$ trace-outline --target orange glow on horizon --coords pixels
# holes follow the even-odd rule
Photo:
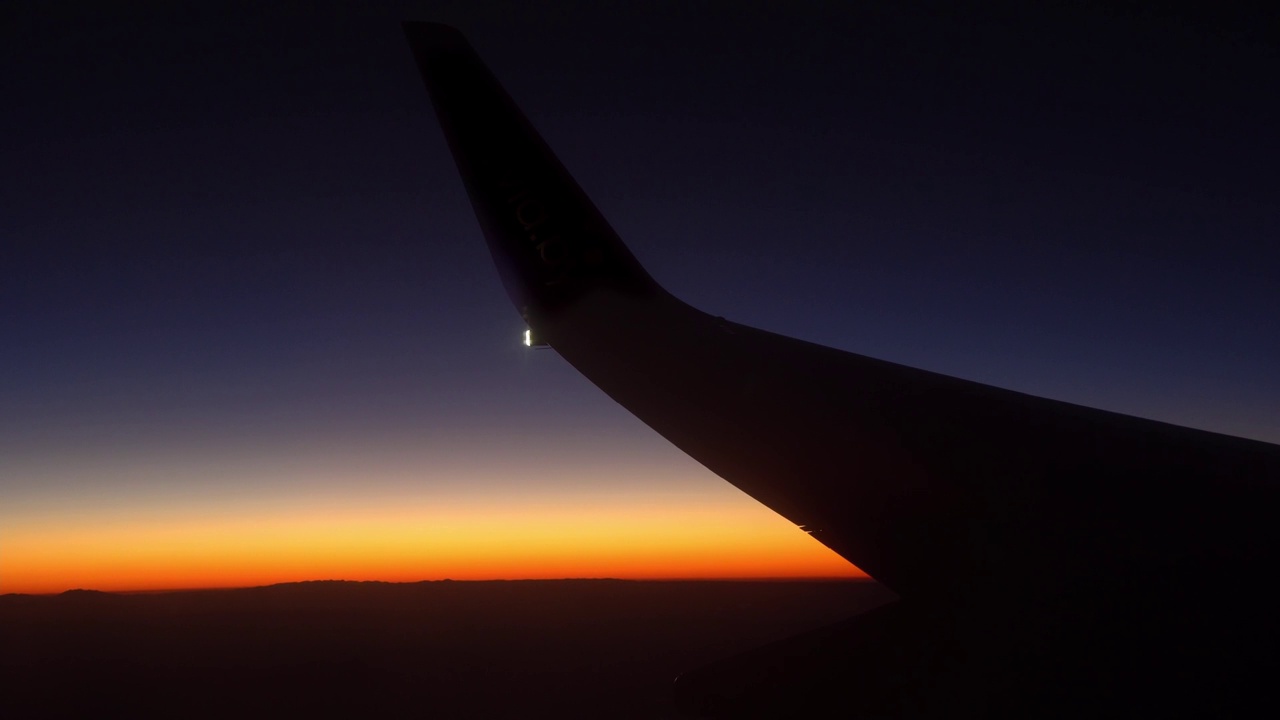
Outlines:
[[[121,591],[255,586],[283,582],[325,579],[403,581],[605,577],[631,579],[832,578],[862,578],[866,575],[779,516],[743,496],[740,501],[666,504],[633,500],[590,507],[491,503],[432,508],[410,504],[355,508],[332,504],[250,514],[224,509],[223,513],[158,513],[132,517],[117,512],[29,520],[0,529],[0,593],[52,593],[74,588]]]

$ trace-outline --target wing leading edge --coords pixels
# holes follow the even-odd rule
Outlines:
[[[1259,569],[1275,567],[1280,542],[1272,521],[1280,475],[1280,447],[1043,399],[799,341],[710,316],[672,297],[645,272],[458,31],[433,23],[405,23],[405,31],[505,288],[533,332],[603,391],[699,462],[785,517],[898,593],[907,603],[917,637],[952,637],[942,654],[939,676],[964,684],[959,666],[1007,667],[1007,658],[1040,658],[1037,648],[1052,647],[1072,684],[1102,671],[1087,659],[1105,651],[1168,648],[1167,634],[1179,632],[1188,647],[1151,663],[1141,677],[1156,682],[1185,657],[1246,632],[1274,641],[1276,624],[1253,613]],[[1203,623],[1204,610],[1222,607],[1221,597],[1232,597],[1230,622]],[[1193,588],[1178,582],[1190,573],[1200,580]],[[948,682],[930,683],[939,698]],[[1217,684],[1240,684],[1225,675]]]

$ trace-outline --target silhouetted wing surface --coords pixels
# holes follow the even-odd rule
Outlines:
[[[1023,632],[1045,634],[1045,627],[1112,620],[1146,602],[1168,602],[1170,578],[1194,570],[1220,588],[1252,589],[1257,568],[1276,566],[1277,535],[1272,523],[1280,465],[1280,447],[1020,394],[795,340],[708,315],[671,296],[646,273],[458,32],[441,24],[409,23],[404,27],[505,288],[534,333],[607,394],[699,462],[788,519],[898,593],[948,616],[984,627],[1016,612]],[[1125,647],[1169,630],[1157,624],[1114,634]],[[1173,604],[1185,610],[1206,597],[1189,594]],[[1117,582],[1135,589],[1120,600],[1112,590]],[[1020,643],[984,635],[995,645]]]

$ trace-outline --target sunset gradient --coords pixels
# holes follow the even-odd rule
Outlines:
[[[555,480],[549,472],[527,473],[521,485],[508,483],[502,493],[492,492],[494,462],[478,456],[471,476],[455,475],[443,485],[424,467],[416,484],[384,466],[380,478],[367,474],[356,483],[351,467],[361,461],[350,457],[344,470],[330,455],[328,476],[319,467],[294,466],[292,478],[280,462],[247,463],[199,484],[187,476],[177,486],[148,481],[163,475],[163,466],[140,472],[127,494],[76,499],[36,494],[0,513],[0,592],[49,593],[75,588],[121,591],[248,586],[319,579],[405,581],[593,577],[634,578],[731,578],[862,577],[858,570],[776,514],[674,452],[643,470],[620,468],[596,488]],[[273,472],[273,483],[245,482]],[[662,480],[645,482],[645,471],[658,473]],[[126,487],[119,479],[107,487]]]

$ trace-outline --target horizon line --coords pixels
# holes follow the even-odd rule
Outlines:
[[[0,593],[0,597],[51,597],[74,593],[92,593],[116,595],[138,595],[220,591],[249,590],[291,585],[334,583],[397,585],[414,585],[430,583],[463,583],[542,582],[605,581],[635,583],[648,582],[752,582],[785,583],[808,582],[877,582],[869,576],[817,576],[813,577],[777,576],[771,577],[724,577],[702,578],[680,577],[652,578],[590,577],[455,579],[449,578],[397,581],[393,580],[355,580],[335,578],[293,581],[284,581],[259,585],[137,589],[125,590],[100,590],[93,588],[76,587],[54,592],[14,592]]]

